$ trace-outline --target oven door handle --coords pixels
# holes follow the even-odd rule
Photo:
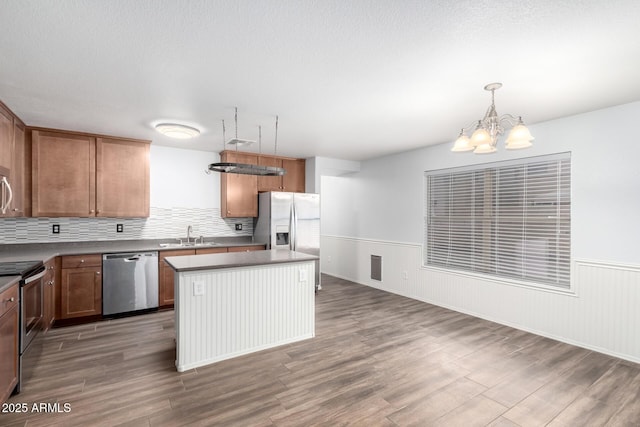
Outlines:
[[[25,279],[24,284],[26,285],[42,278],[46,273],[46,269],[43,265],[42,267],[42,271],[33,276],[29,277]]]

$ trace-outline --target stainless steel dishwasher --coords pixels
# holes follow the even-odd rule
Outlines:
[[[103,315],[111,315],[149,309],[158,308],[158,252],[145,252],[143,253],[120,253],[103,255],[103,293],[102,297],[103,303]]]

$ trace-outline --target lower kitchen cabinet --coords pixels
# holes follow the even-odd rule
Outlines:
[[[67,319],[98,315],[102,314],[102,278],[101,274],[102,266],[102,258],[100,254],[94,255],[63,256],[61,261],[60,314],[60,319]]]
[[[195,255],[196,253],[195,249],[191,249],[187,250],[180,250],[160,251],[159,256],[159,304],[160,308],[168,308],[173,307],[174,301],[174,272],[164,260],[167,257],[178,256]]]
[[[19,287],[17,283],[0,294],[0,403],[5,402],[13,391],[18,382],[19,332],[19,312],[18,295]]]
[[[57,296],[56,285],[59,279],[57,279],[57,274],[60,270],[56,265],[58,258],[54,258],[47,262],[45,265],[46,272],[43,278],[44,293],[43,302],[43,322],[44,320],[43,329],[46,331],[52,327],[56,316],[56,298]]]

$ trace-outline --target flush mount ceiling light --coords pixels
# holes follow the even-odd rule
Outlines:
[[[451,151],[456,152],[465,152],[473,150],[475,154],[487,154],[496,152],[497,138],[504,133],[503,124],[513,126],[505,142],[506,149],[517,149],[526,148],[532,146],[533,137],[523,122],[521,117],[517,117],[509,114],[498,116],[495,107],[494,98],[495,90],[499,89],[503,85],[500,83],[490,83],[485,86],[484,89],[491,92],[491,104],[482,120],[479,120],[462,129]],[[465,132],[471,130],[475,125],[475,129],[470,139]]]
[[[263,176],[281,176],[286,174],[285,168],[230,162],[209,163],[207,174],[211,171],[224,173],[228,173]],[[238,139],[237,132],[237,106],[235,109],[235,138],[226,143],[229,145],[235,145],[237,152],[238,146],[245,145],[249,145],[255,141]],[[275,133],[275,142],[274,155],[277,151],[277,142],[278,120],[278,116],[276,116]],[[223,119],[222,123],[223,131],[223,144],[226,139],[225,132],[225,125]],[[259,125],[259,150],[261,153],[261,128]]]
[[[173,123],[161,123],[155,126],[155,128],[157,131],[169,137],[179,139],[187,139],[195,137],[199,135],[200,131],[193,127],[185,125]]]

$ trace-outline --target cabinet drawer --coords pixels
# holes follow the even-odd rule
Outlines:
[[[11,287],[0,294],[0,317],[10,310],[18,305],[19,295],[18,297],[19,289],[18,284],[11,286]]]
[[[62,268],[70,268],[93,267],[100,267],[102,264],[102,256],[99,254],[91,254],[89,255],[82,255],[66,256],[62,257]]]

